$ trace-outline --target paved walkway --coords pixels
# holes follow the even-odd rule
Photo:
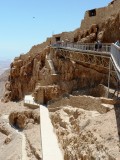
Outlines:
[[[53,130],[53,127],[51,121],[49,117],[49,113],[47,108],[44,106],[40,105],[40,112],[41,128],[41,132],[42,144],[43,160],[63,160],[62,152],[61,151],[58,144],[57,138]]]

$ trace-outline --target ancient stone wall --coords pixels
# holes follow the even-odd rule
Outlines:
[[[77,30],[76,30],[72,32],[61,32],[63,33],[53,35],[52,39],[51,37],[51,42],[52,44],[56,43],[56,38],[59,37],[61,42],[64,41],[65,42],[69,41],[70,42],[74,42],[74,39],[77,32]]]
[[[110,4],[106,7],[95,9],[96,10],[96,14],[95,16],[91,16],[90,18],[89,13],[89,11],[86,11],[84,18],[81,23],[81,25],[80,29],[82,30],[89,29],[92,24],[99,24],[103,22],[111,16],[118,13],[119,11],[120,6],[120,2],[119,0],[115,0],[117,1],[113,1],[115,2]]]
[[[108,108],[103,105],[102,104],[102,100],[99,98],[97,98],[89,96],[73,96],[71,95],[67,97],[64,97],[54,102],[55,103],[48,104],[48,108],[50,112],[55,112],[55,111],[59,109],[57,108],[61,108],[65,106],[71,106],[76,108],[80,108],[91,111],[95,111],[94,110],[99,112],[100,113],[106,113],[108,110]]]

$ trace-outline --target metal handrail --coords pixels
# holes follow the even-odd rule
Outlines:
[[[112,64],[115,70],[118,80],[120,81],[120,47],[115,44],[111,43],[102,43],[102,48],[101,48],[97,46],[98,48],[97,50],[95,46],[97,44],[89,43],[74,43],[66,42],[62,43],[64,42],[58,42],[60,43],[55,43],[57,44],[53,45],[53,47],[65,49],[76,51],[87,52],[93,52],[93,50],[95,54],[106,54],[110,55],[111,58],[110,59],[109,69],[108,88],[108,94],[109,92],[109,86],[110,76],[111,64]]]
[[[114,44],[112,44],[111,49],[111,57],[114,64],[115,69],[117,73],[117,75],[120,81],[120,47]]]
[[[51,45],[54,47],[70,49],[76,49],[82,51],[97,51],[105,52],[110,53],[111,51],[111,43],[102,43],[102,47],[97,49],[97,50],[95,48],[95,44],[93,43],[74,43],[66,42],[68,43],[64,42],[59,43],[61,42]]]

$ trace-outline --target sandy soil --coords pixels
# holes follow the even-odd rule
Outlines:
[[[76,160],[80,159],[91,160],[91,159],[98,160],[120,160],[120,136],[119,138],[120,132],[120,107],[118,106],[114,106],[108,111],[103,113],[93,110],[93,106],[89,102],[84,108],[83,105],[85,105],[81,102],[82,106],[81,107],[79,103],[75,105],[78,107],[65,105],[64,107],[63,103],[59,102],[60,103],[54,105],[49,109],[50,113],[51,120],[55,129],[56,135],[58,136],[59,142],[63,150],[64,154],[64,160]],[[98,103],[95,108],[99,108]],[[83,103],[85,99],[83,96]],[[74,97],[71,99],[74,100]],[[82,97],[81,100],[82,102]]]
[[[8,118],[10,114],[16,111],[19,112],[24,111],[28,111],[32,110],[23,106],[23,102],[22,101],[18,103],[12,102],[4,103],[0,102],[0,146],[1,144],[0,151],[0,160],[40,160],[41,155],[40,140],[40,125],[38,124],[32,124],[27,127],[28,128],[20,131],[13,127],[9,124],[9,120]]]

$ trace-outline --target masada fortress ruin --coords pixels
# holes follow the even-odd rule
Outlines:
[[[0,103],[7,110],[0,109],[0,135],[3,139],[0,143],[3,147],[0,151],[0,160],[72,160],[120,160],[120,97],[119,93],[120,89],[120,47],[113,44],[118,40],[120,40],[120,0],[114,0],[106,6],[102,8],[92,9],[85,12],[84,18],[81,22],[80,27],[70,32],[64,32],[52,35],[52,37],[48,37],[44,43],[33,46],[28,53],[22,54],[14,59],[10,66],[10,70],[7,81],[5,85],[5,92]],[[17,142],[18,152],[14,149],[9,150],[12,144],[14,145],[15,137]],[[95,49],[95,42],[99,40],[102,44],[103,47]],[[6,146],[9,151],[8,155],[5,156]],[[23,145],[20,153],[20,148],[19,144]],[[9,104],[11,104],[10,111],[9,110]],[[51,144],[50,140],[55,142]],[[12,158],[10,159],[9,158],[10,153]]]

